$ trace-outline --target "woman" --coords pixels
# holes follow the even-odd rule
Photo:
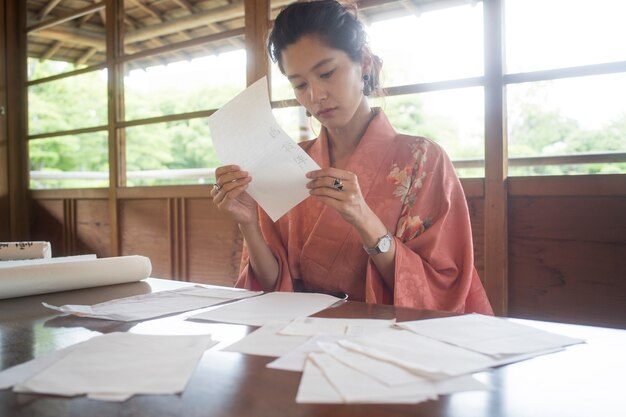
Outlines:
[[[310,196],[274,224],[245,191],[253,178],[236,166],[224,166],[216,169],[216,185],[212,193],[216,205],[238,223],[245,241],[243,267],[236,286],[270,291],[312,291],[346,295],[353,300],[437,310],[493,314],[474,266],[471,230],[465,197],[453,167],[443,150],[431,140],[395,133],[381,109],[370,108],[367,96],[377,89],[381,61],[369,51],[362,24],[356,19],[356,9],[331,0],[292,3],[279,14],[269,38],[268,52],[292,85],[298,102],[323,125],[320,137],[300,145],[323,169],[307,173]]]

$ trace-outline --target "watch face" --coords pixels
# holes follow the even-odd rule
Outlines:
[[[381,238],[378,244],[378,248],[381,253],[384,253],[389,251],[391,247],[391,240],[392,240],[389,235],[386,235],[382,238]]]

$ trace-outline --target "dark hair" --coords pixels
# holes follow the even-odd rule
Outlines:
[[[371,53],[367,47],[367,35],[362,24],[358,19],[356,7],[352,4],[342,4],[334,0],[314,0],[312,1],[300,1],[290,4],[279,13],[269,36],[267,48],[271,60],[278,64],[280,70],[284,73],[281,58],[282,51],[305,35],[315,35],[332,48],[344,51],[354,62],[362,62],[364,53],[372,54],[372,72],[364,80],[368,85],[370,91],[376,91],[378,87],[380,69],[383,63],[379,58]]]

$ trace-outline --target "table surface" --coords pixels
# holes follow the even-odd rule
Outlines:
[[[626,416],[626,331],[622,330],[525,320],[519,322],[561,334],[586,339],[586,343],[569,347],[562,351],[479,373],[475,376],[492,387],[490,391],[468,392],[442,396],[437,400],[414,405],[363,405],[295,404],[295,398],[301,373],[269,369],[264,366],[274,358],[219,351],[223,347],[240,339],[256,328],[248,326],[184,320],[187,314],[129,323],[64,316],[41,306],[42,300],[54,305],[73,304],[93,304],[117,298],[179,287],[187,283],[150,278],[141,282],[11,299],[0,300],[0,369],[4,369],[100,334],[116,331],[127,331],[150,334],[209,334],[220,343],[205,353],[184,392],[178,395],[137,395],[124,402],[103,402],[80,397],[69,398],[29,394],[17,394],[9,390],[0,390],[0,417],[82,416],[105,417],[138,416],[227,416],[231,417],[270,416],[360,416],[430,416],[554,417],[565,416]],[[323,311],[315,316],[327,317],[396,319],[402,321],[444,316],[436,312],[344,301],[341,305]]]

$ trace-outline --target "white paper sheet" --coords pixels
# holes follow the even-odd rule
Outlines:
[[[264,356],[277,357],[281,356],[291,351],[309,340],[308,336],[288,336],[278,334],[278,331],[285,326],[286,322],[282,321],[269,322],[238,341],[221,350],[247,354]]]
[[[304,371],[301,378],[296,397],[296,403],[313,404],[340,404],[345,403],[344,399],[325,377],[321,369],[311,360],[307,360]]]
[[[182,392],[204,351],[216,343],[208,336],[170,336],[140,335],[129,333],[112,333],[93,338],[83,343],[44,370],[14,387],[15,392],[40,393],[67,396],[86,394],[93,398],[105,397],[109,400],[122,400],[133,394],[172,394]]]
[[[298,372],[303,372],[309,353],[316,352],[323,352],[319,342],[334,342],[343,338],[342,336],[327,334],[318,334],[274,360],[266,365],[267,368],[275,369]]]
[[[308,197],[306,173],[320,168],[279,126],[272,113],[268,94],[267,78],[264,77],[253,84],[208,118],[214,148],[222,164],[236,164],[250,173],[252,180],[247,191],[267,213],[274,222],[290,209]]]
[[[0,242],[0,261],[15,260],[32,259],[51,258],[51,247],[50,242],[40,241],[25,241],[21,242]]]
[[[473,314],[450,317],[398,323],[401,327],[421,335],[485,354],[498,357],[544,351],[584,342],[584,340],[573,338],[544,331],[496,317]]]
[[[309,358],[317,367],[329,383],[337,391],[344,403],[400,403],[413,404],[437,398],[439,394],[449,394],[457,392],[488,389],[485,385],[470,376],[450,378],[443,381],[432,381],[424,380],[414,383],[393,386],[389,386],[377,380],[362,372],[363,370],[348,366],[326,353],[311,353]],[[316,402],[331,402],[336,402],[336,396],[324,391],[320,392],[318,387],[314,388],[317,392],[307,393],[312,387],[304,385],[299,391],[298,395],[305,394],[309,399],[317,395]],[[300,385],[306,384],[307,373],[313,369],[307,363]],[[324,385],[317,374],[317,384]],[[319,397],[324,393],[327,397],[326,401]]]
[[[377,358],[353,351],[343,347],[337,343],[332,343],[321,341],[319,344],[319,349],[345,365],[361,371],[362,372],[388,386],[397,386],[422,383],[428,383],[430,380],[411,371],[403,367],[398,366],[390,362],[377,359]]]
[[[81,257],[60,259],[54,258],[30,261],[24,265],[21,260],[19,265],[6,267],[0,267],[0,299],[48,293],[138,281],[149,277],[151,270],[151,263],[147,257],[139,256],[122,256],[97,259],[93,259]]]
[[[496,360],[488,356],[461,348],[404,330],[393,330],[346,340],[342,340],[338,342],[341,346],[405,368],[420,375],[430,378],[440,378],[467,374],[479,371],[496,365]]]
[[[313,336],[317,334],[322,333],[345,336],[348,335],[359,335],[391,328],[395,323],[395,319],[390,320],[370,319],[354,319],[332,318],[304,317],[300,317],[293,320],[284,328],[278,333],[286,335],[290,335]]]
[[[350,403],[359,402],[382,402],[387,401],[393,398],[411,398],[415,404],[429,399],[437,399],[436,393],[430,384],[408,385],[404,385],[396,387],[390,387],[382,383],[355,369],[349,367],[338,361],[330,355],[323,353],[312,353],[309,357],[316,363],[333,386],[340,394],[345,401]]]
[[[7,369],[0,371],[0,390],[11,388],[13,386],[21,383],[32,377],[53,364],[80,345],[79,343],[57,351],[52,352],[49,354],[38,357],[26,362],[17,365]]]
[[[281,321],[286,322],[299,317],[308,316],[329,307],[335,303],[342,300],[325,294],[311,293],[277,292],[273,292],[234,302],[190,317],[189,319],[204,320],[256,326],[261,326],[272,321]]]
[[[262,293],[238,289],[221,287],[206,287],[197,285],[195,286],[128,297],[113,300],[93,305],[66,305],[58,307],[45,303],[41,303],[47,307],[66,314],[73,314],[77,316],[122,321],[132,321],[143,320],[165,315],[183,312],[211,306],[231,300],[240,299],[258,295]]]

